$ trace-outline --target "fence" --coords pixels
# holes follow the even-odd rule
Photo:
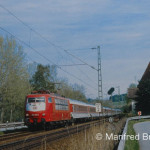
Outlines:
[[[139,116],[135,117],[131,117],[127,119],[124,129],[122,135],[128,134],[127,133],[128,123],[131,119],[132,120],[145,119],[150,118],[150,116]],[[118,150],[124,150],[125,144],[125,139],[121,139],[119,143]]]
[[[26,128],[26,125],[25,127],[24,122],[18,122],[8,123],[9,122],[1,124],[0,125],[0,131],[14,130],[15,129],[22,128]]]

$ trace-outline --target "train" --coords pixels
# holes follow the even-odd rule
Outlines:
[[[34,91],[30,94],[26,96],[25,105],[25,121],[24,119],[25,124],[29,129],[34,128],[38,126],[50,129],[51,128],[58,125],[59,124],[63,124],[63,125],[67,124],[71,124],[76,122],[89,120],[93,120],[103,116],[107,117],[117,115],[121,113],[122,112],[118,109],[114,109],[106,107],[102,107],[102,111],[100,113],[96,112],[96,107],[95,105],[86,103],[81,101],[63,97],[55,94],[48,91],[42,90],[38,90],[40,91]]]

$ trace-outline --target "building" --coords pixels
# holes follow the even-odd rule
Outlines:
[[[135,100],[136,96],[137,98],[136,94],[138,90],[138,88],[128,88],[128,90],[127,97],[131,99],[132,99],[132,112],[135,113],[135,102],[136,104]],[[150,61],[149,63],[140,81],[144,81],[145,80],[150,79]]]
[[[141,79],[141,81],[145,80],[150,79],[150,61]]]

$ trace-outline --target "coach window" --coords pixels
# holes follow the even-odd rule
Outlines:
[[[49,96],[48,101],[50,103],[52,103],[52,100]]]

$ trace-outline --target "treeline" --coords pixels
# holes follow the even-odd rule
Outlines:
[[[24,111],[25,105],[24,107],[25,99],[26,95],[30,93],[34,90],[39,90],[41,89],[50,91],[73,99],[77,99],[82,101],[86,101],[85,91],[84,87],[77,84],[72,85],[68,83],[67,79],[62,79],[57,77],[57,67],[53,65],[47,65],[45,66],[41,64],[33,63],[27,64],[26,60],[26,56],[24,52],[23,51],[23,47],[17,43],[15,39],[13,38],[5,37],[7,38],[0,37],[0,123],[8,121],[10,122],[15,121],[21,121],[24,117]]]

